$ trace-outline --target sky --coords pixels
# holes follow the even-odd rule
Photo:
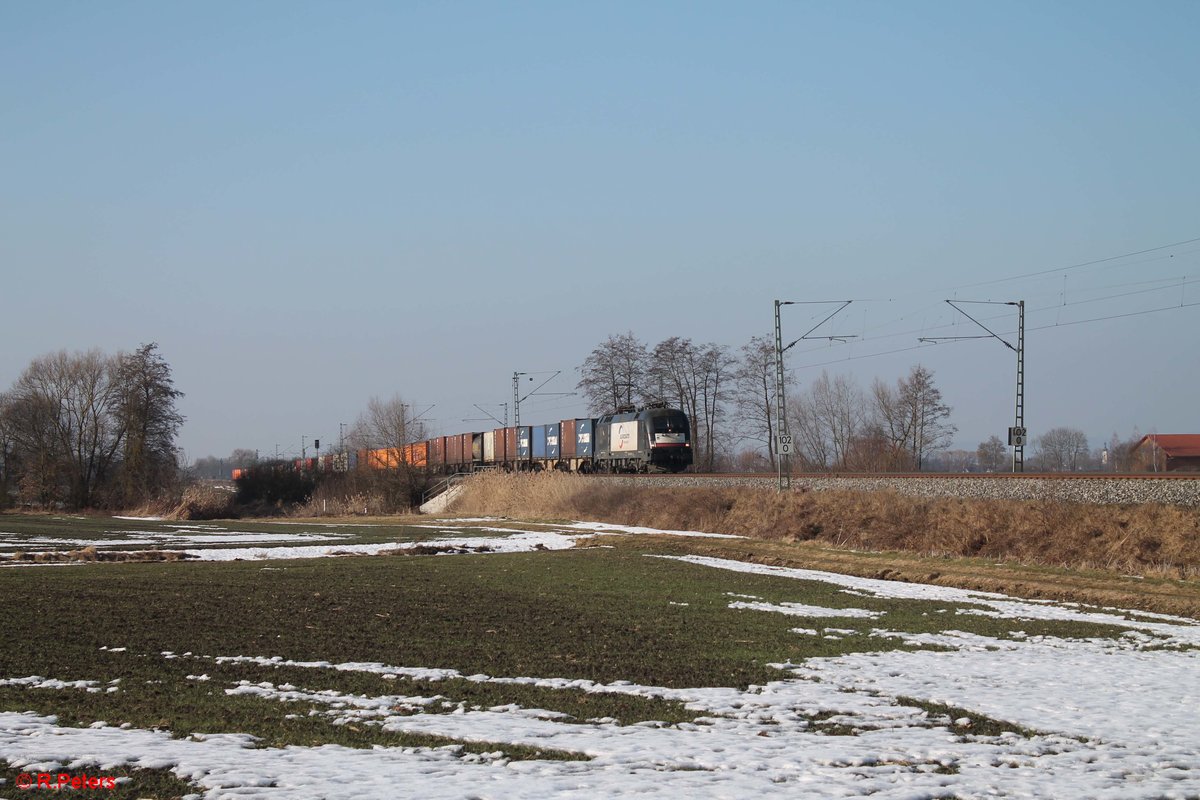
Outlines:
[[[996,339],[922,345],[917,338],[981,332],[944,300],[1026,301],[1026,423],[1033,436],[1058,425],[1080,428],[1097,447],[1115,432],[1199,432],[1196,334],[1200,311],[1200,57],[1200,5],[1193,2],[319,3],[0,2],[0,390],[11,385],[33,358],[62,349],[119,351],[156,341],[183,393],[180,444],[189,460],[242,447],[298,456],[302,437],[332,443],[373,398],[404,397],[441,434],[492,427],[476,404],[502,418],[515,371],[553,375],[543,392],[573,393],[585,356],[610,335],[630,332],[651,345],[672,335],[739,348],[754,336],[772,336],[773,300],[855,301],[815,334],[860,336],[847,342],[803,341],[787,354],[800,391],[822,371],[893,382],[918,362],[933,370],[966,450],[1013,424],[1015,356]],[[585,415],[581,397],[543,395],[521,404],[524,424]],[[785,306],[784,339],[797,337],[837,306]],[[1016,313],[1008,306],[972,306],[980,321],[1015,344]]]

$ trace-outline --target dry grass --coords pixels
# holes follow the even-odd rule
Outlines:
[[[672,489],[618,485],[565,474],[488,474],[471,479],[453,508],[457,512],[551,519],[572,518],[663,528],[738,534],[762,540],[818,543],[846,549],[904,552],[928,556],[978,557],[1041,565],[1100,569],[1131,575],[1185,578],[1200,575],[1200,510],[1160,505],[1101,506],[1038,501],[908,497],[891,492],[805,491],[777,494],[773,490],[752,488]]]
[[[174,519],[186,520],[228,519],[236,517],[235,508],[235,493],[226,489],[198,484],[189,487],[185,490],[181,501],[167,516]]]
[[[0,554],[0,561],[31,563],[107,562],[172,562],[194,557],[179,551],[162,551],[158,550],[128,551],[112,550],[98,551],[94,545],[79,549],[67,551],[50,551],[31,553],[19,551],[7,556]]]
[[[367,516],[382,516],[392,513],[410,511],[407,507],[397,508],[397,504],[381,493],[366,491],[348,492],[338,489],[331,489],[325,486],[318,486],[308,502],[295,508],[288,516],[307,518]]]

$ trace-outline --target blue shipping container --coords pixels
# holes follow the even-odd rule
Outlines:
[[[594,419],[578,419],[575,421],[576,449],[576,455],[579,457],[592,457],[594,453],[593,448]]]
[[[546,457],[550,459],[556,459],[560,458],[560,444],[559,440],[560,430],[560,425],[556,423],[544,426],[545,430],[546,450]]]
[[[529,460],[531,452],[531,426],[519,426],[517,429],[517,460]]]
[[[547,458],[547,449],[546,426],[539,425],[532,428],[532,448],[533,458],[538,459],[543,459]]]

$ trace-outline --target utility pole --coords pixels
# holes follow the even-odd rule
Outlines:
[[[1014,426],[1009,428],[1008,444],[1013,447],[1013,473],[1023,473],[1024,455],[1024,447],[1027,441],[1027,431],[1024,421],[1025,398],[1024,379],[1025,345],[1025,301],[990,301],[946,300],[946,302],[986,332],[987,335],[940,337],[920,337],[919,342],[936,342],[994,338],[1016,353],[1017,358],[1016,371],[1015,414]],[[1016,347],[958,306],[961,304],[982,304],[1016,306],[1018,310],[1018,333]]]
[[[1018,309],[1018,336],[1016,378],[1015,420],[1013,430],[1010,435],[1014,446],[1013,457],[1013,473],[1024,472],[1024,448],[1027,438],[1027,434],[1024,422],[1024,381],[1025,333],[1025,305],[1023,300],[1016,302]]]
[[[785,401],[785,389],[781,324],[781,306],[794,304],[790,301],[781,301],[777,299],[774,302],[774,320],[776,371],[776,427],[780,430],[779,443],[775,449],[779,493],[790,488],[790,459],[791,439],[786,426]],[[788,458],[788,467],[785,474],[783,463],[784,458]]]
[[[790,457],[793,445],[787,422],[785,394],[785,374],[783,356],[786,351],[801,341],[812,339],[823,339],[831,341],[845,341],[856,336],[849,335],[819,336],[810,336],[814,331],[849,305],[853,301],[783,301],[776,299],[774,303],[774,315],[776,370],[776,429],[777,433],[776,458],[779,493],[790,488],[791,468]],[[799,337],[786,346],[782,346],[781,321],[780,308],[785,305],[827,305],[836,303],[840,306]],[[772,445],[768,442],[769,452]]]
[[[519,427],[520,423],[519,410],[520,399],[519,394],[519,377],[526,374],[521,372],[514,371],[512,379],[514,419],[514,427]],[[532,381],[532,377],[529,379]]]

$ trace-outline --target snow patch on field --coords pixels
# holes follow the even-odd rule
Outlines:
[[[416,542],[389,542],[385,543],[253,548],[209,548],[184,551],[190,560],[209,561],[300,559],[350,555],[377,555],[384,552],[426,548],[466,551],[500,553],[530,552],[536,550],[560,550],[573,548],[576,538],[548,532],[519,532],[511,536],[490,538],[486,537],[475,537],[433,540]]]
[[[874,618],[882,616],[883,612],[876,612],[863,609],[847,608],[826,608],[787,602],[779,604],[773,604],[765,602],[756,602],[734,601],[727,606],[732,609],[743,609],[779,613],[792,616],[818,617]]]
[[[66,681],[38,676],[29,676],[22,678],[0,679],[0,686],[17,686],[38,689],[63,689],[70,688],[100,691],[97,687],[99,682],[94,680],[86,680]]]
[[[670,530],[596,522],[573,522],[568,524],[556,526],[563,529],[572,530],[582,530],[605,534],[624,534],[663,535],[705,538],[741,539],[746,537],[734,535],[683,530]]]
[[[90,538],[66,538],[6,533],[0,533],[0,549],[14,549],[41,548],[49,545],[111,547],[174,547],[215,543],[234,543],[259,544],[312,541],[334,541],[348,538],[351,534],[325,533],[282,533],[229,531],[210,527],[203,528],[178,527],[173,531],[112,531],[108,533],[127,538],[94,537]]]
[[[1189,618],[1109,609],[1112,613],[1085,611],[1078,604],[1016,599],[1002,594],[941,586],[862,578],[821,571],[771,566],[739,561],[699,556],[679,556],[659,555],[648,557],[669,559],[743,573],[767,575],[828,583],[855,590],[864,596],[889,599],[920,600],[981,606],[990,609],[989,615],[1012,619],[1084,622],[1132,628],[1160,634],[1157,644],[1186,645],[1200,646],[1200,622]]]

